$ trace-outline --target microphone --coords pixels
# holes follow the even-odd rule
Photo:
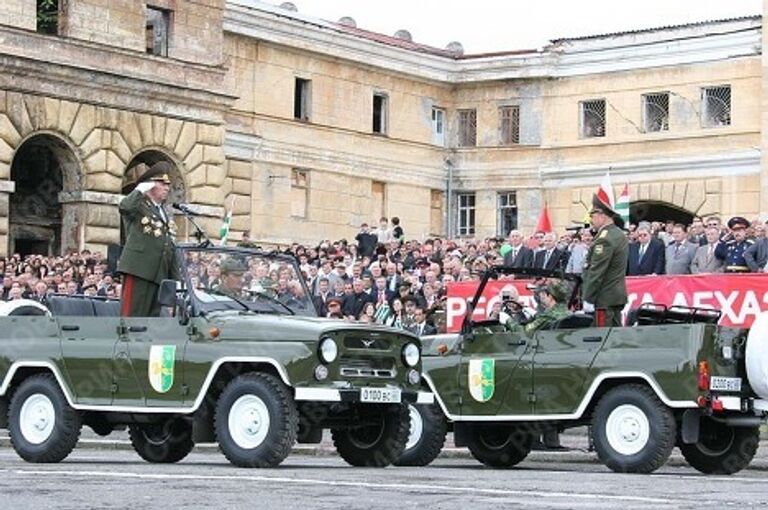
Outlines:
[[[176,203],[172,203],[172,208],[182,212],[187,215],[192,216],[203,216],[199,213],[195,212],[190,209],[188,205],[184,204]]]

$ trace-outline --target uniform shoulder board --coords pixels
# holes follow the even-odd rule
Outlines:
[[[736,240],[734,239],[733,239],[726,241],[725,245],[731,245],[736,243]]]
[[[608,231],[607,230],[603,230],[599,235],[598,238],[602,238],[600,239],[607,237],[608,233]]]
[[[748,244],[754,244],[754,239],[747,239],[744,241]]]

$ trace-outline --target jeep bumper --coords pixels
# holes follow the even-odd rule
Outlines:
[[[302,388],[295,388],[295,394],[294,399],[298,401],[339,402],[346,402],[350,403],[361,402],[361,389],[314,388],[308,387]],[[430,404],[434,403],[434,394],[430,392],[403,390],[401,393],[401,402],[413,404]]]

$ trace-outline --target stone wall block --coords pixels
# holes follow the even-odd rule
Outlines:
[[[110,228],[91,226],[86,226],[85,233],[85,242],[92,244],[101,244],[105,245],[112,244],[119,244],[120,238],[120,231],[119,226],[116,228]]]
[[[32,131],[32,127],[29,121],[22,94],[15,92],[8,92],[6,95],[6,114],[22,137],[31,132]]]
[[[649,189],[648,200],[663,200],[662,193],[662,185],[659,183],[652,183],[649,185]]]
[[[227,160],[226,165],[228,169],[228,173],[229,177],[241,179],[246,179],[250,180],[252,173],[252,164],[248,162],[236,160]]]
[[[103,145],[103,131],[100,129],[94,129],[79,146],[84,158],[87,159],[102,149]],[[104,166],[97,168],[102,171],[103,167]]]
[[[132,154],[136,154],[143,145],[141,135],[136,117],[138,116],[131,112],[123,111],[119,111],[119,131],[129,148]]]
[[[680,207],[684,207],[687,190],[687,183],[683,182],[678,182],[674,184],[674,189],[672,198],[671,203]]]
[[[83,142],[94,129],[97,124],[96,117],[96,107],[89,105],[81,105],[78,111],[73,124],[69,132],[70,139],[77,145],[81,145]]]
[[[182,128],[184,123],[181,121],[174,119],[168,119],[165,125],[165,130],[162,145],[172,151],[175,149]]]
[[[242,179],[230,179],[232,184],[231,188],[234,193],[241,195],[250,196],[251,192],[251,184],[250,180]]]
[[[114,152],[117,157],[121,160],[124,166],[129,163],[132,155],[132,152],[125,139],[119,131],[111,131],[111,140],[110,147]]]
[[[203,162],[216,165],[224,165],[225,161],[225,156],[223,147],[219,146],[214,146],[206,145],[204,147],[204,151]]]
[[[203,162],[204,148],[202,145],[195,145],[191,152],[187,156],[184,160],[184,164],[189,171],[192,171],[199,167]]]
[[[224,205],[224,196],[220,189],[216,187],[206,186],[199,186],[189,190],[190,202],[221,207]],[[220,220],[216,219],[219,223],[216,228],[220,228]]]
[[[136,117],[139,130],[141,137],[142,145],[145,146],[152,145],[154,142],[153,125],[152,116],[145,114],[137,114]]]
[[[689,181],[685,199],[684,208],[690,211],[697,212],[704,203],[706,198],[705,183],[701,181]]]
[[[206,170],[204,166],[198,166],[198,167],[190,171],[186,174],[185,179],[186,184],[189,189],[205,186],[206,182]]]
[[[88,174],[86,180],[86,185],[89,190],[94,191],[99,191],[111,193],[120,193],[122,186],[122,178],[110,174],[106,172],[99,172],[101,173]]]
[[[152,117],[153,131],[153,139],[151,145],[160,146],[164,146],[166,127],[166,118],[159,116]]]
[[[107,150],[106,168],[107,172],[122,179],[125,169],[126,163],[112,150]]]
[[[224,137],[224,126],[219,126],[204,124],[198,125],[198,142],[214,146],[219,146],[223,145]]]
[[[8,164],[12,161],[15,149],[4,140],[0,139],[0,162]]]
[[[11,179],[10,178],[10,171],[11,167],[9,163],[0,161],[0,179],[5,180]],[[2,214],[0,211],[0,216],[2,216]]]
[[[27,132],[31,132],[44,129],[46,113],[44,103],[44,98],[39,96],[23,95],[25,107],[23,111],[22,121],[30,123],[27,129]]]
[[[67,101],[60,101],[59,111],[52,129],[56,130],[70,138],[71,138],[70,133],[77,117],[80,106],[78,103]]]
[[[58,127],[59,121],[61,114],[61,100],[46,97],[43,100],[42,104],[44,115],[41,119],[38,128],[41,129],[56,130]]]
[[[221,165],[211,165],[206,165],[207,171],[207,181],[208,185],[217,186],[221,186],[224,184],[227,175],[225,167]]]
[[[707,179],[705,185],[706,193],[720,193],[722,189],[722,179],[716,178],[714,179]]]
[[[85,160],[86,174],[96,174],[107,170],[107,157],[108,151],[105,149],[100,149],[92,154]]]
[[[185,159],[190,152],[195,146],[197,142],[197,131],[195,123],[185,122],[182,128],[176,144],[176,146],[174,151],[180,158]]]
[[[660,199],[666,202],[673,203],[674,199],[674,183],[670,182],[663,182],[661,185],[661,192]]]
[[[0,139],[6,141],[10,145],[15,147],[20,143],[21,139],[21,135],[13,124],[8,117],[4,114],[0,114]]]
[[[86,209],[87,213],[86,219],[87,225],[94,227],[99,227],[120,228],[120,218],[117,206],[94,204],[88,204]]]

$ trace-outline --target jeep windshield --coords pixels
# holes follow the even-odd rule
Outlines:
[[[192,299],[197,310],[204,314],[216,311],[234,311],[248,313],[264,313],[309,316],[317,316],[314,306],[309,296],[302,276],[294,260],[287,256],[271,253],[263,253],[245,249],[205,248],[182,248],[180,258],[186,277],[187,288],[191,289]]]

